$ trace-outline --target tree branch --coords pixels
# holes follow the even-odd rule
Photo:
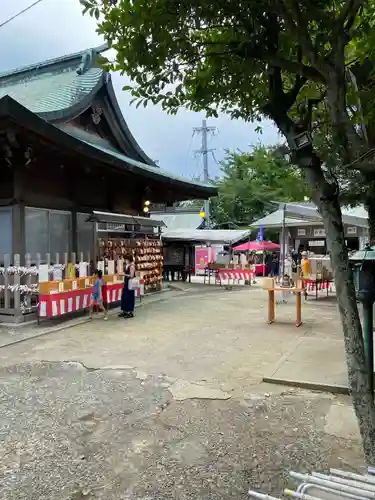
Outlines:
[[[220,51],[220,55],[227,54],[236,55],[245,59],[254,59],[258,61],[267,63],[272,66],[276,67],[293,75],[298,75],[307,81],[309,80],[321,83],[326,83],[326,81],[322,74],[313,67],[305,65],[301,62],[286,59],[276,54],[272,54],[263,48],[265,47],[255,46],[241,42],[230,42],[224,45],[228,46],[228,51]],[[196,44],[203,47],[224,46],[223,42],[206,41],[198,42]],[[216,53],[212,52],[211,54],[205,54],[199,55],[196,59],[198,60]]]
[[[298,75],[297,75],[292,89],[284,95],[286,111],[289,111],[291,107],[292,107],[296,100],[300,91],[307,81],[307,79]]]
[[[276,3],[279,8],[279,13],[283,18],[286,26],[293,34],[293,35],[297,40],[305,56],[316,71],[320,73],[321,77],[321,81],[325,81],[329,71],[329,67],[324,60],[321,59],[317,54],[314,46],[309,34],[309,21],[301,11],[297,0],[291,0],[292,7],[286,6],[285,4],[285,0],[280,0]],[[292,15],[290,11],[290,10],[292,10]]]
[[[244,47],[244,52],[249,58],[253,58],[262,61],[266,62],[271,65],[279,68],[292,74],[301,76],[307,80],[311,80],[316,82],[325,83],[325,79],[319,71],[314,68],[295,61],[289,60],[277,55],[273,55],[269,53],[263,49],[257,48],[252,48]]]
[[[307,78],[304,77],[300,75],[296,75],[295,82],[291,90],[285,94],[285,101],[286,109],[288,112],[295,102],[300,91],[307,81]],[[298,47],[298,59],[299,63],[302,63],[302,52],[301,47]]]
[[[300,0],[300,2],[306,10],[306,11],[310,13],[315,20],[324,22],[329,23],[334,22],[335,17],[328,12],[324,12],[321,8],[317,8],[313,1],[309,0]]]
[[[348,31],[350,30],[354,23],[357,15],[362,6],[363,6],[364,2],[363,0],[348,0],[342,9],[338,19],[338,25]]]
[[[316,82],[325,83],[325,80],[321,73],[311,66],[307,66],[302,63],[286,59],[276,54],[272,54],[263,47],[256,47],[245,44],[243,44],[237,51],[237,55],[255,59],[261,61],[265,62],[272,66],[277,67],[292,74],[299,75],[307,80],[311,80]]]
[[[271,99],[276,102],[278,101],[283,102],[284,98],[283,84],[282,80],[281,71],[281,67],[269,64],[268,70],[269,86],[270,91]],[[279,49],[279,25],[277,21],[277,16],[274,14],[269,14],[267,20],[267,29],[268,35],[266,44],[268,51],[274,58],[277,54]]]
[[[291,8],[285,5],[285,0],[280,0],[278,4],[281,10],[282,15],[287,26],[293,32],[296,37],[306,56],[312,64],[315,63],[316,55],[309,33],[307,20],[303,16],[298,4],[297,0],[291,0]]]

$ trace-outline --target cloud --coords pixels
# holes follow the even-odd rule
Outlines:
[[[8,49],[0,51],[0,71],[9,70],[99,45],[103,42],[96,32],[96,26],[94,20],[87,16],[82,16],[78,0],[44,0],[33,8],[0,29],[0,43]],[[175,116],[170,116],[156,106],[137,109],[129,104],[130,96],[121,90],[127,81],[120,74],[114,74],[112,78],[118,100],[126,120],[134,136],[146,153],[164,168],[189,177],[195,177],[202,174],[202,159],[193,152],[200,148],[200,138],[193,134],[193,128],[200,126],[205,115],[182,110]],[[256,125],[245,123],[239,120],[231,120],[226,116],[220,116],[217,120],[209,119],[209,125],[217,128],[217,134],[209,139],[209,148],[215,148],[214,157],[209,155],[209,165],[211,176],[216,176],[220,170],[216,160],[220,161],[223,157],[226,149],[247,150],[256,143],[271,144],[279,142],[277,131],[270,122],[262,122],[263,134],[259,135],[255,131]],[[0,23],[30,4],[32,0],[1,0]]]

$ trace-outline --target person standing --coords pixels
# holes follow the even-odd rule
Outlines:
[[[129,255],[125,257],[125,268],[124,285],[121,300],[121,310],[120,317],[129,318],[134,318],[135,298],[135,290],[129,287],[129,283],[135,276],[135,266],[134,259],[133,255]]]
[[[272,276],[272,256],[270,252],[265,252],[265,260],[264,258],[265,266],[265,276]]]
[[[241,253],[240,256],[240,264],[242,268],[245,268],[248,264],[247,254],[245,253]]]
[[[90,310],[89,319],[92,319],[93,311],[96,305],[104,314],[104,320],[108,320],[107,312],[104,306],[103,299],[103,293],[102,288],[103,284],[102,277],[102,271],[97,269],[95,273],[97,278],[95,279],[91,296]]]
[[[302,253],[301,266],[301,270],[302,278],[308,278],[310,273],[310,265],[308,257],[308,252],[304,251]]]
[[[292,278],[294,285],[297,285],[298,277],[299,256],[297,251],[294,248],[291,253],[291,260],[292,258],[291,267],[291,272]]]

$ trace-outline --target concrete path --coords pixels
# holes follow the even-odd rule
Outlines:
[[[264,381],[319,390],[324,390],[341,393],[348,393],[348,382],[344,348],[344,344],[342,340],[334,340],[323,338],[311,338],[301,337],[295,344],[288,355],[282,357],[275,367],[263,378]]]
[[[155,302],[138,309],[133,320],[121,320],[112,315],[106,323],[99,319],[45,336],[32,343],[26,342],[0,350],[0,362],[4,363],[21,361],[44,360],[56,361],[67,360],[79,361],[89,368],[110,367],[126,367],[152,375],[167,374],[172,377],[210,385],[216,388],[242,394],[261,381],[263,374],[279,361],[280,357],[289,353],[302,331],[287,323],[271,326],[265,323],[266,306],[263,294],[258,291],[221,291],[217,293],[192,295],[181,293],[162,301]]]
[[[330,305],[305,304],[303,312],[305,323],[300,329],[293,325],[293,303],[278,307],[278,324],[266,325],[266,297],[262,290],[248,290],[190,293],[182,292],[138,309],[134,320],[122,320],[113,315],[107,323],[100,319],[0,349],[0,497],[5,500],[152,500],[169,499],[246,500],[249,487],[272,493],[283,488],[288,469],[325,470],[329,467],[351,467],[360,471],[363,461],[357,425],[348,397],[263,384],[262,377],[273,369],[282,357],[288,356],[302,337],[309,339],[327,338],[336,343],[341,335],[335,328],[335,308]]]
[[[264,374],[263,380],[267,382],[318,390],[328,391],[339,393],[348,394],[348,380],[343,336],[335,301],[322,299],[318,301],[312,300],[303,305],[307,318],[303,330],[303,335],[295,341],[288,355],[281,356],[279,361]],[[310,313],[314,313],[314,317],[310,317]]]

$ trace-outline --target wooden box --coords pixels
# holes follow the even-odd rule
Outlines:
[[[60,281],[52,280],[51,281],[41,282],[39,284],[39,293],[43,295],[46,294],[54,293],[58,293],[62,291],[64,291],[64,283]]]
[[[78,279],[74,278],[75,279],[69,278],[64,280],[64,287],[65,291],[77,290],[78,288]]]
[[[275,287],[275,282],[274,278],[271,278],[267,277],[262,280],[262,288],[265,289],[274,289]]]

